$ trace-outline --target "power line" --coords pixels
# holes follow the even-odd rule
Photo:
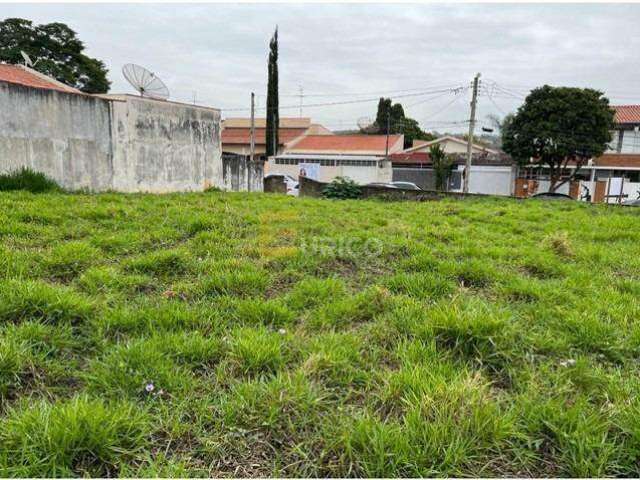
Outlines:
[[[365,103],[379,101],[378,97],[373,98],[358,99],[343,101],[329,102],[310,104],[305,105],[305,108],[312,108],[328,106],[332,106],[352,104]],[[451,93],[454,89],[450,88],[444,89],[408,94],[397,95],[393,98],[407,98],[440,93]],[[246,106],[241,108],[234,108],[220,109],[224,112],[233,111],[247,111]],[[299,108],[299,105],[288,105],[284,106],[280,106],[279,109],[286,109]],[[267,110],[267,107],[261,107],[260,110]]]
[[[366,95],[377,95],[401,93],[421,91],[425,89],[438,88],[455,88],[460,84],[447,84],[427,86],[405,89],[380,91],[366,92],[352,92],[330,93],[315,93],[305,94],[305,97],[334,97],[347,96],[354,97]],[[285,97],[298,97],[300,94],[283,94],[279,95]]]

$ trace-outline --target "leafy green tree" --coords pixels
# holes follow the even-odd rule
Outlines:
[[[389,134],[404,134],[404,147],[407,148],[413,145],[414,139],[425,140],[433,140],[435,137],[422,130],[416,120],[405,116],[404,109],[400,103],[393,104],[391,98],[380,98],[377,111],[376,118],[373,128],[362,130],[362,133],[381,134],[387,134],[387,125],[389,125]]]
[[[449,155],[448,156],[439,144],[435,144],[430,147],[429,151],[435,175],[435,187],[437,191],[442,191],[446,190],[448,180],[453,163]]]
[[[277,154],[277,150],[279,141],[278,135],[279,123],[279,105],[278,82],[278,32],[277,26],[269,45],[270,49],[268,64],[268,78],[267,95],[266,118],[266,153],[267,157]]]
[[[37,63],[33,68],[59,81],[88,93],[107,93],[111,83],[107,78],[107,69],[102,61],[92,58],[84,54],[85,45],[77,38],[76,33],[64,23],[53,23],[38,25],[29,20],[17,18],[10,18],[0,21],[0,61],[15,64],[24,62],[20,50],[25,51]]]
[[[550,191],[554,192],[563,184],[574,179],[577,172],[589,159],[601,155],[606,149],[611,137],[614,113],[609,106],[609,100],[596,90],[564,87],[545,86],[532,90],[514,116],[502,125],[502,141],[503,149],[522,165],[533,163],[548,168],[550,173]]]

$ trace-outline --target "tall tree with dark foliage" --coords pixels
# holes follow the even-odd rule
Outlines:
[[[37,63],[33,68],[65,84],[79,89],[87,93],[104,93],[108,92],[110,85],[107,75],[107,69],[102,61],[89,57],[83,53],[85,48],[83,42],[78,39],[75,32],[64,23],[53,23],[38,25],[29,20],[17,18],[8,18],[0,22],[0,61],[13,64],[18,64],[23,62],[21,50],[27,53]]]
[[[270,49],[268,65],[268,78],[267,95],[266,118],[266,153],[267,157],[277,154],[279,140],[278,135],[279,121],[278,75],[278,32],[277,27],[270,42]]]
[[[361,129],[361,133],[374,134],[387,134],[387,125],[389,125],[389,134],[404,134],[404,148],[412,147],[414,140],[433,140],[435,136],[423,131],[416,120],[406,116],[402,105],[399,103],[394,104],[390,98],[380,98],[379,100],[375,123],[370,128]]]
[[[614,112],[609,105],[609,101],[601,92],[591,89],[563,87],[553,87],[546,85],[531,91],[515,115],[502,124],[502,148],[522,165],[536,164],[549,170],[550,191],[554,192],[562,185],[574,179],[577,172],[591,158],[603,155],[611,138],[611,131],[613,127]]]

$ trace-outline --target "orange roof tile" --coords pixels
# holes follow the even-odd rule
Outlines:
[[[403,164],[431,164],[430,154],[427,152],[402,152],[398,153],[394,153],[389,156],[392,163]]]
[[[628,154],[606,153],[594,160],[594,166],[604,167],[635,168],[640,168],[640,154]]]
[[[302,138],[290,146],[289,151],[302,152],[372,152],[384,154],[386,149],[387,139],[386,135],[309,135]],[[389,135],[389,149],[390,153],[403,148],[403,135]]]
[[[0,64],[0,81],[16,84],[34,88],[55,90],[70,93],[81,93],[80,91],[72,87],[63,84],[40,73],[20,65]]]
[[[222,143],[230,145],[250,145],[250,128],[224,128],[222,132]],[[279,143],[282,145],[287,143],[297,138],[305,133],[307,129],[305,128],[279,128]],[[255,128],[255,145],[264,145],[266,141],[266,128]]]
[[[640,123],[640,105],[621,105],[612,107],[615,111],[615,123],[619,124],[630,123]]]

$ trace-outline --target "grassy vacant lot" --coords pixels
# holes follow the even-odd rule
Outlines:
[[[640,475],[640,210],[493,199],[424,203],[306,200],[280,196],[213,193],[158,196],[0,193],[0,476],[122,475],[129,476],[326,476],[510,475],[563,476]]]

